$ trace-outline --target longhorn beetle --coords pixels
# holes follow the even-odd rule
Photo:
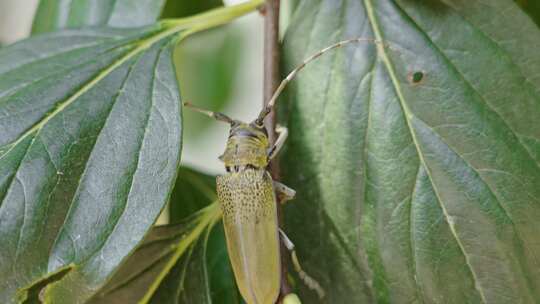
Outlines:
[[[223,221],[229,255],[236,281],[241,294],[248,304],[274,304],[280,294],[281,274],[280,239],[290,251],[293,265],[302,280],[322,298],[325,294],[319,284],[302,270],[295,253],[293,244],[278,227],[277,210],[277,198],[284,202],[295,197],[295,191],[281,183],[273,180],[267,169],[269,163],[281,149],[287,137],[288,131],[283,127],[276,128],[279,137],[272,146],[268,139],[268,133],[263,124],[263,120],[271,111],[284,88],[307,64],[329,51],[350,43],[368,42],[383,45],[378,40],[366,38],[355,38],[333,44],[312,55],[288,74],[278,87],[271,98],[255,120],[248,123],[233,119],[224,114],[205,110],[184,102],[184,105],[215,119],[230,124],[230,130],[225,152],[218,158],[224,163],[227,173],[217,177],[217,194],[223,216]]]

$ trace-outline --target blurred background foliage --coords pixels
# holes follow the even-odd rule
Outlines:
[[[241,60],[244,41],[242,37],[234,27],[225,26],[220,28],[214,29],[189,38],[175,51],[175,61],[177,65],[177,73],[181,87],[182,96],[187,100],[195,103],[201,107],[218,111],[222,111],[227,103],[231,102],[232,93],[237,81],[236,75],[239,68],[239,61]],[[187,139],[194,138],[203,132],[214,121],[201,115],[190,115],[193,113],[184,113],[184,135]]]

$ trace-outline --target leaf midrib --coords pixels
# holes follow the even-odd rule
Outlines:
[[[410,133],[422,166],[426,169],[426,172],[437,198],[437,199],[445,217],[451,232],[459,247],[464,257],[469,270],[473,278],[474,285],[484,303],[487,303],[483,288],[479,285],[477,276],[469,260],[469,256],[465,252],[464,246],[458,236],[454,226],[449,219],[450,217],[442,200],[426,162],[419,143],[413,128],[411,124],[410,119],[413,115],[406,102],[399,82],[396,75],[394,68],[383,46],[377,44],[378,53],[379,53],[386,68],[393,85],[403,112],[407,127]],[[373,29],[376,39],[380,41],[384,41],[383,36],[376,18],[371,0],[364,0],[364,3],[368,17]]]
[[[146,243],[141,244],[138,250],[145,248],[149,246],[158,246],[160,245],[166,248],[163,252],[155,257],[152,262],[145,267],[139,270],[132,273],[125,279],[111,287],[111,288],[104,291],[104,295],[114,292],[126,286],[130,283],[136,280],[139,276],[143,275],[165,259],[172,259],[173,255],[177,248],[177,243],[183,239],[183,235],[188,234],[189,236],[189,232],[196,228],[197,224],[195,227],[190,227],[190,229],[182,230],[170,236],[162,238],[157,239]],[[191,221],[196,221],[201,220],[197,217],[193,217]],[[210,231],[212,227],[211,226],[207,226],[208,231]],[[184,224],[189,225],[189,221]]]
[[[173,255],[169,261],[164,267],[147,291],[144,296],[139,302],[140,304],[148,303],[157,290],[161,283],[179,259],[185,252],[185,251],[197,241],[204,230],[212,227],[221,217],[221,211],[216,201],[214,203],[203,209],[198,219],[196,219],[197,225],[183,238],[179,241],[173,254]]]

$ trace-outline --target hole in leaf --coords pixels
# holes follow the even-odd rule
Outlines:
[[[408,76],[409,82],[414,85],[418,85],[419,84],[424,80],[425,74],[423,71],[418,71],[414,72],[410,72]]]

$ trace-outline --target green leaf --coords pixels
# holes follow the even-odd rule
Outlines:
[[[215,203],[177,224],[155,227],[146,238],[140,247],[126,261],[105,288],[92,299],[89,303],[212,303],[215,298],[215,303],[239,303],[238,296],[226,255],[223,255],[224,241],[223,229],[211,230],[221,216],[218,204]]]
[[[68,28],[77,28],[85,26],[101,26],[108,25],[112,27],[135,27],[148,25],[156,21],[160,15],[166,0],[60,0],[41,0],[36,13],[32,29],[33,34],[46,32]]]
[[[0,111],[3,115],[0,121],[0,175],[0,238],[3,242],[0,261],[1,284],[0,291],[1,302],[7,303],[17,288],[26,286],[68,264],[78,265],[63,280],[62,286],[71,288],[53,290],[67,299],[74,296],[82,298],[102,283],[121,260],[139,241],[157,217],[172,187],[180,157],[180,110],[177,84],[172,63],[170,38],[161,38],[150,28],[136,31],[96,30],[66,31],[29,40],[4,49],[0,54]],[[37,46],[42,48],[42,53],[32,53]]]
[[[254,9],[261,1],[253,1],[242,5],[212,11],[190,18],[164,22],[150,27],[124,30],[101,28],[62,31],[32,38],[0,50],[0,238],[2,245],[0,252],[0,303],[13,303],[18,289],[20,301],[34,294],[36,284],[54,281],[42,292],[47,301],[55,303],[81,303],[93,295],[110,277],[125,257],[131,253],[150,228],[166,202],[174,184],[180,157],[181,131],[180,101],[172,59],[172,46],[178,41],[195,32],[227,22]],[[51,277],[67,266],[69,271],[55,281]]]
[[[326,55],[306,68],[292,84],[281,107],[290,135],[282,161],[285,181],[297,191],[297,199],[285,208],[287,228],[307,271],[323,283],[329,303],[538,303],[540,299],[540,159],[540,72],[540,30],[512,1],[369,1],[302,1],[289,28],[284,49],[286,71],[290,70],[309,55],[339,40],[356,37],[372,37],[391,45],[386,47],[366,43],[344,47]],[[304,302],[317,302],[316,295],[304,289],[302,296]]]
[[[189,266],[180,266],[182,259],[177,262],[175,267],[188,267],[205,270],[204,278],[196,281],[187,280],[183,281],[178,277],[171,277],[166,285],[184,289],[184,294],[180,297],[185,300],[194,298],[201,289],[204,295],[209,294],[212,300],[198,301],[193,300],[189,303],[211,303],[229,304],[240,303],[240,296],[236,287],[227,251],[224,235],[223,225],[219,222],[214,228],[208,227],[207,240],[199,240],[198,247],[203,247],[204,254],[192,253],[189,259]],[[193,214],[217,201],[216,190],[216,177],[201,173],[188,168],[182,167],[179,172],[177,181],[172,193],[169,205],[170,221],[174,223],[185,220]],[[174,299],[178,298],[165,292],[161,298]],[[185,274],[184,278],[192,278],[191,274]]]
[[[216,191],[216,177],[201,173],[189,168],[181,167],[178,173],[178,177],[170,199],[170,222],[177,222],[184,219],[217,200]]]

